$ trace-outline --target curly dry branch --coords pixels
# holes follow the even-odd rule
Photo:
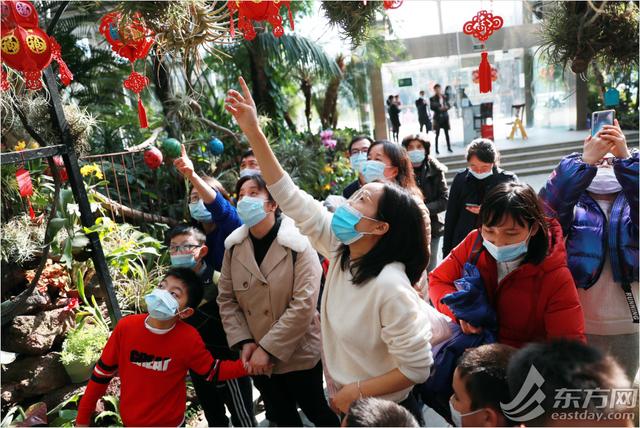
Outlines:
[[[238,144],[242,143],[241,142],[238,134],[234,132],[227,128],[217,124],[204,116],[202,109],[199,104],[195,100],[191,99],[189,105],[197,116],[199,121],[203,124],[212,129],[223,133],[231,137]]]

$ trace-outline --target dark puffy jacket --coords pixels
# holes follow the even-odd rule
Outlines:
[[[449,198],[445,220],[443,243],[443,257],[446,257],[452,249],[465,239],[468,234],[479,226],[479,216],[465,209],[465,203],[482,204],[486,195],[492,189],[497,185],[506,182],[517,182],[518,180],[514,173],[494,167],[493,175],[482,180],[478,180],[469,172],[468,168],[458,173],[455,177],[449,192]]]
[[[558,218],[566,240],[568,263],[577,287],[587,289],[597,281],[601,273],[605,259],[605,251],[609,251],[614,280],[622,284],[638,281],[639,273],[638,267],[639,199],[638,195],[639,175],[639,152],[634,150],[631,157],[627,159],[615,159],[613,166],[616,177],[622,188],[613,204],[608,225],[605,215],[598,204],[586,191],[597,172],[597,167],[586,164],[581,159],[581,154],[574,153],[562,159],[540,192],[540,197],[548,215]]]
[[[432,237],[437,237],[442,236],[444,229],[444,212],[446,209],[449,196],[449,192],[445,176],[447,167],[435,159],[428,156],[419,168],[414,168],[414,171],[417,184],[423,194],[425,204],[429,211],[431,223],[431,233]]]

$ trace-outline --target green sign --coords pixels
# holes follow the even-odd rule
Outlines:
[[[412,78],[403,78],[398,80],[398,85],[399,87],[403,87],[412,86]]]

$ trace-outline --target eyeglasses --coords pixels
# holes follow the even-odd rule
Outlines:
[[[368,148],[364,148],[359,150],[358,149],[354,149],[350,151],[351,156],[352,155],[361,154],[367,154],[369,149]]]
[[[596,166],[605,165],[605,164],[611,166],[613,165],[615,158],[613,157],[607,157],[600,160],[595,164]]]
[[[200,248],[200,245],[188,244],[184,244],[186,245],[172,245],[168,248],[170,253],[186,252],[190,252],[196,249]]]

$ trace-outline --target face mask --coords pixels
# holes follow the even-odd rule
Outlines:
[[[249,227],[253,227],[264,219],[267,215],[264,209],[265,200],[259,198],[248,196],[244,196],[239,202],[237,206],[237,211],[239,216],[243,223]]]
[[[485,239],[483,239],[483,245],[494,258],[497,262],[506,262],[514,260],[527,252],[528,248],[528,242],[531,232],[529,234],[525,240],[521,242],[514,244],[507,245],[499,247]]]
[[[382,162],[374,160],[367,160],[362,167],[361,171],[364,178],[367,183],[372,182],[376,180],[384,180],[384,172],[386,165]]]
[[[622,190],[622,188],[615,175],[613,168],[605,167],[598,167],[596,175],[587,189],[587,191],[597,194],[607,194],[616,193]]]
[[[355,227],[362,217],[375,221],[377,220],[365,216],[357,210],[349,205],[345,204],[337,208],[333,216],[331,224],[331,228],[338,240],[346,245],[353,243],[360,239],[363,235],[372,234],[368,232],[361,232],[356,230]]]
[[[367,158],[367,154],[365,153],[359,153],[352,155],[350,158],[350,162],[353,170],[359,173],[364,163],[366,162]]]
[[[198,202],[192,203],[189,204],[189,208],[191,217],[197,221],[201,222],[212,223],[212,215],[205,206],[203,201],[199,200]]]
[[[168,291],[157,288],[145,296],[145,301],[147,305],[147,309],[150,316],[158,320],[168,320],[174,317],[178,314],[179,303]]]
[[[256,169],[248,168],[244,168],[246,169],[241,170],[239,175],[241,179],[242,178],[246,176],[260,175],[261,173],[261,171]]]
[[[490,171],[485,173],[477,173],[470,168],[469,167],[469,172],[476,178],[479,180],[482,180],[492,175],[494,171]]]
[[[172,267],[179,267],[192,269],[197,263],[193,254],[177,254],[173,255],[170,255],[171,263]]]
[[[425,150],[421,150],[417,149],[419,150],[412,150],[408,152],[408,155],[412,164],[418,164],[423,162],[425,158]]]
[[[452,405],[451,401],[449,401],[449,404],[452,422],[454,427],[462,427],[462,417],[463,417],[477,413],[483,410],[485,409],[480,409],[470,412],[463,414],[462,414],[457,410]]]

